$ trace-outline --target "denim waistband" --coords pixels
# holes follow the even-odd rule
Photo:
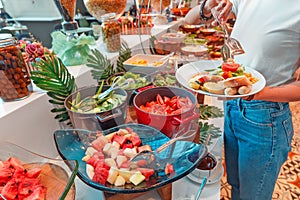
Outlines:
[[[226,100],[225,104],[233,106],[236,106],[240,108],[252,108],[261,109],[272,108],[276,108],[280,110],[287,109],[285,108],[289,107],[289,103],[287,102],[274,102],[258,100],[247,101],[243,99],[239,98],[236,99],[227,101]]]

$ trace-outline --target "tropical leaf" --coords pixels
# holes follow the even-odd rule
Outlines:
[[[212,143],[211,142],[211,139],[217,138],[221,136],[221,132],[222,132],[220,128],[215,126],[213,125],[215,124],[210,124],[207,122],[203,122],[199,120],[198,125],[199,123],[200,131],[200,137],[199,142],[200,144],[204,144],[207,139],[208,135],[210,135],[210,140],[209,138],[208,144]]]
[[[219,108],[215,106],[205,105],[206,104],[201,104],[199,108],[199,112],[200,116],[199,118],[203,120],[206,120],[210,118],[214,118],[223,117],[223,111]]]
[[[44,59],[37,63],[32,64],[38,69],[33,71],[32,70],[32,74],[31,78],[36,86],[43,90],[47,91],[47,95],[50,97],[49,102],[54,105],[55,108],[51,109],[51,112],[56,113],[55,119],[58,119],[59,122],[66,122],[67,124],[71,124],[69,120],[70,119],[67,111],[64,105],[64,100],[72,93],[76,90],[75,78],[71,75],[66,67],[62,62],[60,58],[59,58],[53,54],[50,54]]]
[[[131,50],[128,46],[127,43],[122,43],[119,53],[119,56],[117,62],[117,67],[116,72],[120,72],[124,71],[125,73],[126,69],[124,67],[123,63],[131,57]]]
[[[98,50],[97,49],[93,49],[87,59],[87,66],[92,68],[91,72],[94,79],[99,81],[100,80],[104,80],[108,78],[114,70],[114,68],[113,64],[111,64],[110,60],[105,56]]]

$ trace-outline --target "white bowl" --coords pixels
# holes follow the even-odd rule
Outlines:
[[[206,46],[202,45],[188,45],[181,48],[182,53],[189,55],[201,56],[202,55],[208,52],[208,48]]]
[[[181,43],[185,39],[186,35],[186,34],[181,33],[177,32],[179,33],[166,33],[161,36],[161,39],[167,40],[169,41]]]
[[[166,66],[169,59],[164,59],[165,57],[164,55],[160,55],[142,54],[137,54],[126,60],[123,64],[125,69],[128,71],[139,73],[143,73],[145,74],[152,73],[158,70],[160,70],[165,66]],[[144,63],[139,63],[142,61],[144,61]],[[159,60],[161,59],[163,59],[163,60]]]

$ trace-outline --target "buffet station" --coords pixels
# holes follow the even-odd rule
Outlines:
[[[1,61],[0,66],[0,132],[1,136],[0,161],[0,185],[0,199],[28,198],[55,199],[134,199],[139,200],[150,199],[177,200],[197,199],[214,200],[220,198],[220,181],[224,172],[222,160],[222,127],[223,119],[222,102],[217,98],[232,97],[243,97],[261,90],[265,83],[264,78],[257,72],[235,63],[233,56],[243,52],[231,47],[223,27],[208,27],[204,25],[184,25],[181,17],[188,12],[188,5],[173,6],[170,13],[165,12],[170,3],[165,1],[135,2],[137,15],[135,22],[122,17],[126,6],[126,0],[114,1],[113,5],[104,0],[84,0],[84,4],[91,15],[99,21],[101,33],[97,38],[83,34],[78,35],[78,24],[75,20],[76,1],[62,0],[53,0],[63,18],[61,31],[51,33],[53,40],[51,50],[43,47],[42,43],[37,42],[16,41],[9,35],[3,34],[0,39],[6,46],[0,48]],[[21,193],[14,187],[17,179],[23,187]]]

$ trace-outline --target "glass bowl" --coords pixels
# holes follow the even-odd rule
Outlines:
[[[123,14],[126,8],[126,6],[127,0],[83,0],[85,6],[89,13],[99,21],[101,21],[101,16],[103,16],[105,14],[111,13],[115,13],[117,19]]]
[[[178,141],[173,145],[170,146],[159,154],[160,159],[173,165],[175,172],[168,175],[159,171],[148,180],[136,186],[130,183],[128,183],[123,186],[117,187],[106,182],[105,185],[100,184],[93,181],[89,178],[86,172],[86,163],[81,159],[85,156],[85,152],[91,141],[95,139],[97,133],[84,130],[69,130],[66,129],[62,130],[57,130],[54,134],[55,143],[59,153],[65,159],[74,159],[79,161],[78,177],[84,182],[91,187],[107,192],[116,193],[135,193],[144,192],[159,188],[175,181],[185,176],[194,170],[199,162],[207,153],[207,148],[202,145],[187,141]],[[151,146],[153,151],[154,150],[169,140],[169,138],[159,131],[149,126],[140,124],[128,123],[130,124],[124,124],[104,131],[103,134],[107,134],[120,130],[118,129],[130,128],[140,136],[143,145],[147,144]],[[192,161],[188,158],[192,156],[197,158]]]
[[[27,173],[31,169],[38,168],[42,170],[37,179],[39,179],[42,186],[46,187],[46,199],[58,199],[75,200],[75,188],[74,179],[75,179],[78,167],[78,162],[75,160],[65,160],[50,158],[33,152],[15,144],[8,142],[4,141],[0,141],[0,162],[8,161],[6,160],[15,158],[20,161],[22,166],[26,169]],[[5,167],[1,168],[1,162],[0,165],[0,171]]]

